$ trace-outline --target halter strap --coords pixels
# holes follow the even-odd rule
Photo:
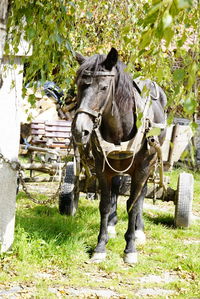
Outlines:
[[[96,72],[94,71],[84,70],[82,74],[83,75],[91,77],[106,76],[111,76],[111,77],[115,76],[115,73],[114,72],[102,71],[96,71]]]
[[[112,92],[112,107],[111,107],[113,110],[113,103],[115,91],[115,87],[114,80],[115,73],[113,72],[107,72],[101,71],[93,72],[85,70],[82,74],[86,75],[90,77],[103,76],[108,76],[112,77],[111,82],[111,83],[109,86],[109,90],[103,106],[101,107],[100,111],[96,111],[89,108],[90,107],[82,108],[78,108],[75,113],[75,116],[80,113],[85,113],[95,118],[95,124],[98,128],[100,126],[102,114],[104,110],[104,109],[108,103],[111,94]]]
[[[87,107],[88,108],[78,108],[75,113],[76,116],[78,113],[85,113],[89,115],[94,116],[96,118],[98,118],[99,117],[101,113],[93,110]]]

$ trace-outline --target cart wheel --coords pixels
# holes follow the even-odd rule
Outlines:
[[[188,173],[181,173],[179,176],[176,194],[176,198],[175,217],[175,226],[178,227],[187,227],[191,224],[192,210],[193,191],[193,187],[194,183],[193,175]]]
[[[74,173],[75,171],[75,163],[73,162],[68,162],[67,164],[65,177],[64,182],[61,187],[61,191],[59,197],[59,210],[60,214],[63,214],[71,216],[75,215],[78,205],[79,194],[78,177],[76,177]]]

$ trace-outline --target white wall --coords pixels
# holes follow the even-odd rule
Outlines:
[[[20,61],[21,61],[20,57],[15,57],[14,61],[14,65],[10,65],[8,58],[4,58],[2,68],[3,66],[3,85],[0,91],[0,152],[5,157],[12,161],[16,161],[18,158],[20,131],[20,121],[19,117],[22,85],[23,73],[19,74],[19,71],[23,70],[23,66]],[[16,196],[16,171],[10,169],[9,165],[1,161],[0,162],[0,244],[1,246],[0,251],[3,252],[7,251],[11,247],[14,237],[15,214]]]

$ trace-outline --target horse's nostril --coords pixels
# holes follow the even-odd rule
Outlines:
[[[82,135],[82,137],[85,137],[89,135],[89,131],[87,130],[83,130]]]

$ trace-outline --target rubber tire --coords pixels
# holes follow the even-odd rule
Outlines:
[[[194,179],[192,174],[186,173],[184,172],[179,175],[178,183],[177,186],[176,197],[175,218],[175,226],[178,227],[189,227],[191,223],[192,215],[192,205],[193,197]]]
[[[75,168],[74,162],[68,162],[67,165],[66,170],[66,174],[64,179],[64,183],[62,184],[61,189],[59,196],[59,210],[60,214],[64,215],[73,216],[75,215],[78,205],[79,192],[78,189],[78,178],[75,176],[74,171],[74,166]]]

